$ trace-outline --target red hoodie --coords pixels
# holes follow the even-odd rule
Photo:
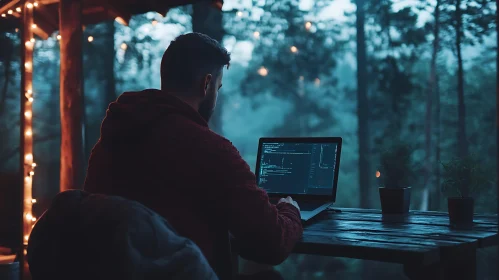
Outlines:
[[[174,96],[158,90],[146,90],[141,92],[130,92],[122,94],[117,101],[110,104],[101,128],[101,136],[91,153],[84,189],[89,192],[121,196],[141,203],[165,217],[177,231],[197,244],[221,279],[229,279],[231,273],[229,232],[237,239],[239,253],[243,258],[266,264],[277,265],[285,260],[303,233],[299,211],[290,204],[282,203],[276,206],[270,203],[265,191],[257,187],[255,176],[232,143],[209,129],[205,120],[190,106]]]

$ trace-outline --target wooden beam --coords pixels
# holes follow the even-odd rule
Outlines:
[[[22,4],[21,1],[22,0],[14,0],[7,3],[0,7],[0,14],[3,14],[8,12],[8,10],[12,10],[15,11],[15,8],[20,6]]]
[[[83,181],[83,164],[82,119],[83,112],[82,65],[82,40],[83,36],[82,25],[82,0],[61,0],[59,6],[60,33],[61,37],[60,44],[60,100],[61,122],[61,149],[60,172],[60,191],[81,188]]]

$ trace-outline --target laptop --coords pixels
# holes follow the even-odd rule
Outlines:
[[[306,222],[331,206],[336,201],[336,195],[340,160],[342,141],[342,137],[308,137],[306,138],[260,138],[255,173],[258,186],[266,191],[270,198],[272,203],[277,203],[280,198],[290,196],[299,204],[302,222]]]

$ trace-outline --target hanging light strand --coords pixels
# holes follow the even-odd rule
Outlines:
[[[33,176],[34,178],[36,164],[33,155],[33,134],[34,134],[32,121],[33,117],[33,104],[34,100],[33,83],[33,52],[35,45],[34,31],[37,27],[33,20],[33,8],[37,7],[38,3],[26,2],[25,10],[21,8],[15,9],[23,11],[23,20],[25,28],[23,34],[25,42],[24,55],[24,92],[22,109],[24,134],[23,139],[24,163],[24,174],[25,178],[24,182],[23,225],[24,243],[26,246],[36,218],[32,213],[33,205],[36,201],[32,196]]]

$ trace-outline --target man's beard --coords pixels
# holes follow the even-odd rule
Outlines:
[[[213,101],[208,98],[207,98],[201,102],[198,112],[204,120],[208,123],[214,111],[213,105]]]

